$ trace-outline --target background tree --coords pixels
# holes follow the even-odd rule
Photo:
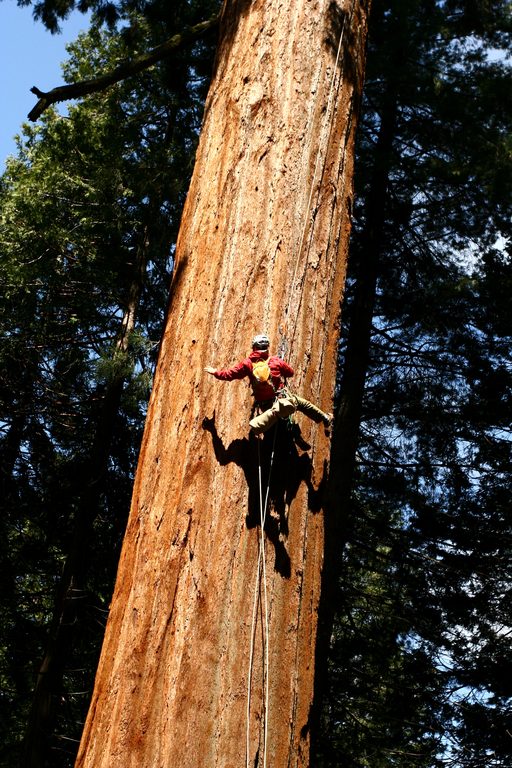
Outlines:
[[[2,701],[5,732],[2,748],[6,762],[19,764],[20,735],[25,731],[34,671],[38,671],[36,692],[31,711],[25,765],[72,763],[88,701],[129,503],[131,484],[172,267],[172,252],[202,110],[203,61],[208,55],[204,44],[155,71],[71,110],[68,120],[49,112],[41,128],[27,130],[16,161],[11,161],[2,180],[2,357],[2,518],[9,547],[2,551],[4,639],[2,674],[8,682]],[[134,38],[93,29],[71,49],[65,77],[83,78],[123,56],[139,44]],[[137,27],[140,41],[147,43],[157,32],[140,19]],[[186,87],[193,72],[193,88]]]
[[[352,765],[507,765],[511,758],[505,723],[510,694],[491,671],[507,660],[509,534],[499,499],[510,448],[507,418],[510,365],[509,330],[497,305],[485,309],[486,284],[498,274],[506,291],[508,252],[495,245],[509,238],[510,108],[504,89],[510,75],[506,62],[489,53],[489,46],[509,46],[510,17],[504,5],[470,14],[467,9],[408,2],[374,10],[363,121],[358,151],[359,191],[352,245],[352,274],[344,318],[349,320],[338,422],[341,462],[338,484],[346,520],[351,481],[351,445],[357,446],[358,460],[340,580],[330,602],[337,612],[323,740],[316,756],[321,765],[336,765],[349,754]]]

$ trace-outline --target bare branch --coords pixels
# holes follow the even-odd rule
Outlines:
[[[43,92],[35,86],[30,89],[39,99],[35,106],[28,115],[28,119],[35,122],[48,107],[59,102],[79,98],[89,94],[99,92],[118,82],[141,72],[167,56],[174,51],[192,42],[217,25],[220,17],[216,14],[207,20],[185,29],[182,33],[175,35],[149,52],[141,55],[129,61],[125,61],[109,73],[88,80],[54,88],[48,92]]]

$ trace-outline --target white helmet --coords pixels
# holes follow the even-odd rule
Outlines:
[[[269,337],[265,334],[259,334],[254,337],[252,341],[252,345],[253,349],[265,350],[269,348],[270,344]]]

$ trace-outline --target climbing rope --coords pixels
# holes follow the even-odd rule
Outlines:
[[[264,684],[263,730],[263,768],[266,768],[267,737],[268,732],[269,682],[269,626],[264,526],[266,517],[271,476],[274,458],[277,429],[276,425],[274,435],[265,495],[263,491],[260,443],[258,440],[258,465],[260,512],[260,532],[258,562],[254,594],[249,661],[246,724],[246,768],[250,768],[249,759],[250,743],[250,708],[257,608],[263,581],[264,647],[263,678]],[[278,353],[281,358],[290,353],[294,342],[302,295],[297,310],[294,314],[293,330],[288,350],[286,341],[288,320],[301,257],[304,246],[308,226],[314,222],[316,212],[310,213],[319,170],[323,161],[320,179],[325,171],[325,164],[327,160],[327,151],[322,161],[322,148],[332,127],[332,114],[334,94],[348,13],[343,18],[324,116],[306,210],[309,215],[305,216],[294,266],[293,278],[290,284],[284,317],[284,328],[279,327],[280,339]],[[268,318],[270,307],[265,304],[265,333],[269,333]],[[354,12],[355,0],[353,0],[350,16],[351,21]],[[303,282],[307,264],[307,260],[301,280]],[[280,239],[275,250],[280,248]],[[342,81],[341,74],[338,89]]]
[[[260,516],[260,533],[257,571],[254,595],[251,631],[251,641],[249,658],[247,708],[246,721],[247,725],[246,732],[246,768],[249,768],[250,736],[250,707],[252,683],[252,677],[254,654],[254,642],[256,626],[256,616],[262,582],[263,584],[264,643],[264,657],[263,670],[264,690],[263,723],[264,730],[263,737],[263,768],[266,768],[266,761],[268,726],[269,689],[269,630],[266,567],[265,538],[264,528],[267,511],[272,469],[274,460],[278,424],[275,426],[268,475],[265,494],[263,494],[261,453],[259,439],[258,442],[258,469]]]

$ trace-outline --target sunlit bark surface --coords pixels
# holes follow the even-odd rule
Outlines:
[[[295,368],[294,389],[327,410],[332,408],[339,306],[343,288],[352,190],[353,141],[362,76],[367,7],[357,1],[338,5],[328,0],[242,0],[225,5],[215,74],[207,101],[203,129],[180,231],[170,309],[151,398],[128,525],[95,688],[77,763],[90,768],[164,767],[307,766],[318,604],[323,551],[322,489],[328,468],[329,441],[322,428],[297,415],[303,441],[298,445],[282,423],[278,428],[265,537],[266,584],[268,600],[268,712],[265,708],[264,600],[260,598],[252,633],[260,532],[257,441],[247,435],[252,402],[246,382],[221,383],[203,372],[205,364],[223,368],[247,355],[253,334],[266,330]],[[273,435],[260,444],[265,491]],[[248,678],[251,647],[253,652],[250,702]]]

